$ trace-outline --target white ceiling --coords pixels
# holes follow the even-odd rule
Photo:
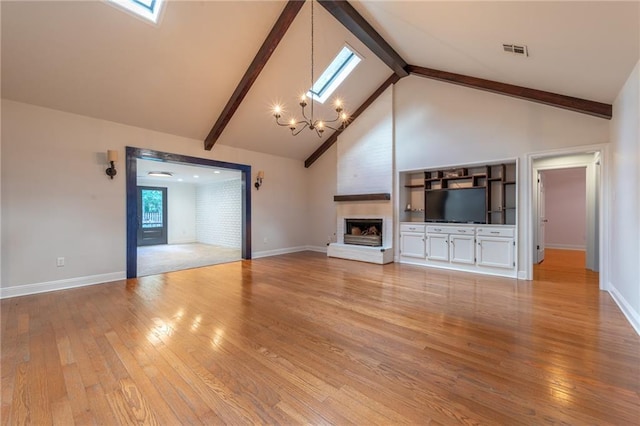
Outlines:
[[[2,1],[2,97],[196,139],[204,140],[283,8],[285,1],[166,1],[161,22],[156,27],[100,1]],[[608,103],[612,103],[639,57],[639,2],[525,2],[352,1],[354,6],[408,63]],[[217,143],[299,159],[306,159],[324,141],[310,133],[292,137],[287,129],[274,126],[271,114],[273,103],[282,102],[289,111],[297,112],[297,97],[310,86],[309,53],[309,1],[301,11]],[[346,41],[366,58],[337,91],[352,112],[393,72],[316,3],[316,77]],[[503,53],[501,43],[524,43],[530,48],[528,59]]]
[[[354,6],[395,49],[410,64],[528,87],[605,103],[612,103],[639,58],[640,48],[640,2],[588,1],[584,2],[568,1],[463,2],[407,1],[372,1],[368,2],[354,2]],[[516,56],[503,51],[502,43],[528,45],[529,57]]]

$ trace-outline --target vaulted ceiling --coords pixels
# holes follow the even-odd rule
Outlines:
[[[204,141],[284,8],[285,1],[167,1],[158,26],[131,16],[103,1],[1,1],[2,73],[2,97]],[[640,10],[638,2],[525,2],[352,1],[353,8],[410,64],[611,104],[640,56]],[[297,112],[297,97],[310,87],[310,2],[305,3],[216,143],[303,160],[316,151],[324,141],[310,132],[292,138],[287,129],[274,126],[271,109],[275,103],[284,103],[291,112]],[[352,113],[394,72],[322,7],[316,4],[315,64],[317,76],[346,42],[365,58],[337,91]],[[530,56],[519,57],[503,52],[502,43],[527,44]]]

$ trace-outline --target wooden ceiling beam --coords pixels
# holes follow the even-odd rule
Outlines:
[[[601,118],[612,119],[612,105],[563,95],[529,88],[458,74],[433,69],[412,65],[408,65],[406,68],[409,73],[419,76],[500,94],[543,104],[569,110]]]
[[[367,98],[363,104],[353,113],[350,116],[349,122],[346,124],[345,128],[367,109],[388,87],[399,81],[401,77],[396,74],[393,74]],[[334,132],[314,153],[305,160],[305,168],[308,168],[333,145],[337,141],[339,134],[344,130]]]
[[[366,20],[353,7],[348,1],[342,0],[318,0],[319,3],[346,28],[352,33],[400,77],[408,76],[406,69],[407,64],[402,58]]]
[[[266,64],[293,21],[303,6],[305,1],[293,0],[289,0],[281,14],[257,53],[211,130],[204,141],[205,150],[211,150],[225,128]]]

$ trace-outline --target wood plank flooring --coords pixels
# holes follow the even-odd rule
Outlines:
[[[401,264],[376,265],[329,258],[322,254],[305,252],[165,274],[76,289],[1,300],[2,424],[157,424],[166,425],[189,424],[503,424],[637,424],[640,417],[640,339],[608,294],[597,290],[597,273],[565,273],[564,268],[537,270],[534,282],[442,271]]]

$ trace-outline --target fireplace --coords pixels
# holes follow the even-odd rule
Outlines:
[[[378,247],[383,246],[383,219],[367,219],[345,218],[345,225],[344,244]]]

